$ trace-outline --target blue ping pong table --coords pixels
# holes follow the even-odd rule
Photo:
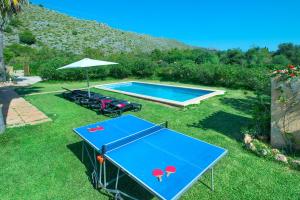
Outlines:
[[[221,158],[228,152],[225,149],[185,135],[167,128],[167,124],[155,124],[132,115],[125,115],[120,117],[73,129],[83,140],[82,145],[82,160],[84,156],[85,149],[93,166],[92,180],[97,188],[101,188],[114,195],[115,199],[122,199],[122,195],[128,198],[137,199],[117,189],[120,178],[125,175],[130,177],[154,195],[160,199],[177,199],[194,183],[207,171],[211,171],[211,188],[213,191],[213,167],[217,162]],[[117,167],[116,177],[108,182],[105,162],[108,161]],[[177,170],[173,173],[169,174],[164,171],[167,166],[173,166]],[[159,179],[152,174],[155,169],[161,169],[163,172]],[[103,158],[104,162],[98,162],[97,157],[99,155]],[[86,144],[92,147],[93,153],[89,151]],[[111,183],[115,183],[111,188]]]

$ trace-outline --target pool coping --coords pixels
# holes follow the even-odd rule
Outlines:
[[[211,96],[221,95],[225,94],[225,91],[221,90],[208,89],[199,87],[182,86],[178,85],[173,85],[160,83],[156,83],[139,81],[125,81],[123,82],[116,82],[94,86],[95,88],[104,90],[128,95],[157,102],[164,103],[170,105],[183,107],[186,106],[193,104],[197,104],[201,101],[208,98],[213,97]],[[133,82],[147,84],[157,85],[164,86],[180,88],[192,89],[201,90],[212,91],[212,93],[201,96],[191,99],[182,102],[171,100],[167,100],[167,99],[144,95],[118,90],[107,88],[105,88],[105,86],[115,84],[131,83]]]

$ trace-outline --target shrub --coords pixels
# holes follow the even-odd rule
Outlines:
[[[150,53],[119,53],[107,55],[103,54],[99,49],[86,49],[82,55],[77,55],[47,48],[35,49],[25,45],[11,45],[6,47],[5,56],[10,60],[14,57],[26,57],[30,58],[30,65],[32,74],[42,73],[44,78],[58,80],[70,80],[78,78],[85,78],[85,74],[80,74],[78,70],[74,70],[76,74],[72,72],[60,72],[59,76],[56,71],[50,71],[52,65],[59,67],[83,58],[84,57],[91,57],[97,59],[109,60],[118,62],[120,64],[109,67],[90,69],[90,78],[104,78],[109,75],[118,78],[125,78],[130,76],[134,76],[138,78],[142,78],[158,76],[160,78],[165,80],[191,82],[189,83],[212,85],[233,88],[241,88],[245,89],[256,90],[263,94],[269,95],[270,91],[269,74],[269,69],[266,67],[253,67],[249,68],[241,65],[218,64],[214,64],[214,59],[219,55],[215,52],[207,53],[207,50],[183,50],[161,51],[157,50]],[[45,69],[45,65],[51,65],[49,69]],[[195,62],[197,59],[202,65]],[[209,58],[204,58],[206,54]],[[54,61],[55,57],[59,60]],[[52,76],[49,72],[54,73]],[[62,62],[57,61],[62,59]],[[72,75],[72,77],[67,77]]]
[[[171,65],[171,66],[175,68],[173,76],[174,76],[174,79],[182,81],[196,81],[195,77],[197,76],[197,65],[192,62],[178,62],[180,63],[175,63]]]
[[[16,17],[15,17],[11,19],[9,23],[9,25],[14,26],[12,27],[17,27],[22,26],[22,24],[21,20],[20,20]]]
[[[159,70],[158,75],[160,77],[164,80],[170,80],[170,81],[174,80],[174,76],[173,76],[175,69],[176,68],[172,67],[168,66],[169,67],[165,67]]]
[[[10,26],[6,26],[4,30],[5,33],[12,33],[13,31],[13,30]]]
[[[252,90],[260,88],[265,89],[268,85],[268,74],[263,71],[265,70],[260,70],[249,68],[240,68],[239,66],[231,65],[209,64],[211,63],[197,65],[191,61],[179,61],[181,62],[176,62],[161,70],[159,70],[159,76],[164,79],[169,80],[174,80],[201,84],[222,86],[234,88],[243,88]]]
[[[225,64],[229,64],[234,65],[234,64],[243,65],[245,62],[245,56],[243,52],[239,49],[230,49],[228,50],[224,53],[223,54],[221,57],[221,61]]]
[[[23,69],[25,65],[29,65],[29,62],[30,58],[25,56],[17,56],[13,57],[9,62],[9,65],[13,66],[15,70],[16,69],[19,70],[23,70]]]
[[[271,103],[270,96],[267,95],[257,94],[256,99],[255,97],[254,105],[252,109],[252,113],[251,113],[254,120],[254,125],[259,135],[264,136],[268,136],[269,138],[270,130],[270,124],[271,118],[270,111]]]
[[[102,59],[100,58],[104,57],[104,55],[102,51],[100,49],[86,48],[83,53],[84,57],[87,57],[97,59]]]
[[[65,65],[73,62],[79,60],[79,57],[72,55],[66,56],[62,55],[58,55],[55,57],[50,59],[44,60],[41,62],[36,61],[32,66],[34,66],[31,68],[36,68],[37,64],[39,66],[37,72],[37,74],[41,76],[43,79],[48,80],[67,80],[69,81],[82,80],[86,79],[86,73],[85,69],[70,69],[56,70],[56,69]],[[95,79],[98,78],[103,79],[109,75],[109,68],[107,67],[95,67],[88,70],[90,80],[91,79]]]
[[[54,80],[58,79],[58,76],[56,71],[56,67],[54,65],[50,65],[50,66],[46,64],[41,66],[40,67],[38,71],[39,76],[40,75],[42,79],[47,80]]]
[[[134,67],[132,70],[132,74],[136,76],[141,78],[150,77],[154,75],[157,65],[156,63],[149,61],[151,60],[144,59],[140,59],[135,62]]]
[[[35,56],[37,55],[37,51],[33,48],[25,45],[17,44],[11,44],[13,45],[6,46],[5,49],[8,50],[12,52],[17,56]]]
[[[15,53],[10,49],[6,48],[4,50],[4,58],[5,62],[9,63],[10,60],[14,57],[15,57]]]
[[[285,66],[291,63],[291,61],[284,55],[275,55],[272,60],[272,63],[276,65],[283,66]]]
[[[80,80],[85,78],[85,73],[81,70],[71,70],[73,69],[67,70],[55,70],[58,68],[70,63],[74,62],[75,61],[71,58],[61,57],[56,57],[54,58],[48,60],[48,61],[41,63],[41,64],[38,70],[38,74],[44,79],[49,80]]]
[[[26,44],[31,45],[35,43],[36,41],[36,39],[32,32],[28,30],[26,30],[21,33],[19,35],[20,42]]]
[[[99,79],[105,79],[109,74],[109,70],[107,66],[102,66],[104,67],[99,67],[91,68],[88,73],[89,73],[89,78],[94,79],[98,78]]]
[[[110,69],[110,75],[115,78],[125,78],[131,75],[131,72],[129,68],[122,65],[118,65],[116,66],[112,66]]]
[[[196,63],[199,64],[211,63],[212,64],[218,64],[219,62],[219,57],[214,53],[207,51],[201,51],[195,60]]]
[[[75,30],[73,30],[72,33],[72,35],[76,35],[75,36],[79,33]]]
[[[202,65],[198,65],[197,69],[196,76],[194,79],[196,83],[211,85],[219,85],[222,80],[222,79],[219,75],[218,67],[217,65],[209,64],[206,64]]]

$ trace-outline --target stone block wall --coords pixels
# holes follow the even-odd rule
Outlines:
[[[272,79],[271,96],[272,94],[271,111],[271,142],[272,146],[278,148],[282,148],[286,146],[286,143],[282,133],[284,133],[284,114],[285,116],[285,124],[286,126],[285,131],[289,133],[289,138],[290,136],[294,148],[299,151],[300,149],[300,78],[284,82],[280,81],[276,77]],[[281,94],[281,89],[286,97],[286,98],[290,100],[290,105],[287,111],[283,108],[281,103],[279,101]]]

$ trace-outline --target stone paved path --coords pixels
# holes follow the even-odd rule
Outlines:
[[[20,86],[26,86],[34,84],[40,82],[42,79],[38,76],[20,76],[16,78],[15,79],[15,80],[17,84],[15,85]]]
[[[21,97],[10,87],[4,87],[0,88],[0,102],[3,106],[2,108],[2,112],[4,116],[5,122],[7,127],[21,126],[26,125],[31,125],[40,123],[48,121],[51,121],[51,119],[47,117],[44,113],[39,110],[34,106]]]

